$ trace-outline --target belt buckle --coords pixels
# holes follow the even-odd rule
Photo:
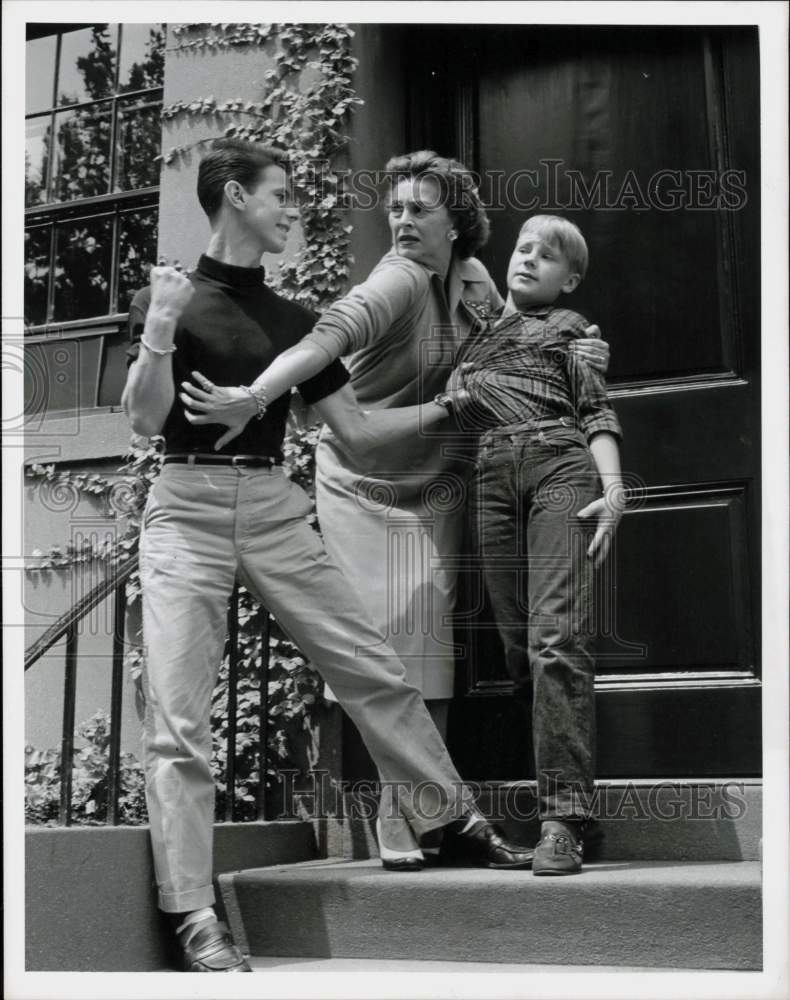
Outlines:
[[[235,468],[246,468],[248,464],[247,460],[245,458],[238,456],[231,456],[231,466]]]

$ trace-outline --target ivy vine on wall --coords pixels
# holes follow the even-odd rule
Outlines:
[[[223,134],[286,149],[290,155],[293,183],[299,201],[304,244],[295,258],[284,262],[269,282],[282,294],[318,312],[344,292],[353,261],[349,239],[352,229],[343,212],[339,177],[333,165],[349,142],[344,126],[354,106],[362,103],[352,87],[356,61],[350,52],[351,29],[343,24],[184,24],[171,27],[172,50],[186,54],[243,47],[261,47],[273,62],[257,101],[240,98],[218,102],[211,95],[174,103],[162,109],[164,120],[191,119],[225,123]],[[27,475],[49,489],[70,490],[102,502],[109,517],[123,516],[124,522],[113,543],[96,548],[54,547],[47,555],[38,551],[30,572],[66,571],[86,560],[111,560],[130,552],[136,545],[145,498],[161,467],[161,441],[136,441],[120,471],[120,485],[101,476],[70,472],[53,466],[32,466]],[[269,691],[272,718],[267,785],[274,786],[278,766],[310,767],[317,753],[312,713],[320,695],[320,680],[298,651],[272,621]],[[258,780],[255,727],[260,696],[261,637],[266,613],[241,587],[236,758],[237,788],[235,802],[238,819],[253,818]],[[80,729],[89,746],[75,761],[75,781],[84,804],[77,808],[77,821],[96,822],[106,814],[97,759],[106,752],[105,721],[96,715]],[[28,750],[27,814],[30,822],[52,820],[56,814],[59,759],[57,751]],[[227,722],[227,656],[211,703],[214,738],[213,770],[217,781],[217,814],[224,815],[227,792],[224,783]],[[284,444],[286,472],[313,497],[314,455],[318,428],[292,429]],[[141,798],[139,766],[132,756],[123,762],[124,822],[146,822]],[[179,162],[191,149],[210,143],[215,135],[187,145],[174,147],[161,154],[165,166]],[[142,650],[135,646],[126,658],[129,672],[138,683],[142,669]],[[134,575],[126,591],[132,608],[139,597],[139,579]],[[121,489],[122,503],[111,502]]]
[[[224,135],[284,148],[290,154],[292,179],[299,202],[305,243],[296,259],[284,262],[272,283],[280,292],[308,307],[319,310],[336,299],[344,290],[353,260],[350,248],[350,227],[341,206],[340,179],[334,168],[337,156],[349,143],[344,124],[355,105],[364,103],[354,92],[353,77],[357,62],[350,52],[351,28],[341,24],[315,24],[251,25],[218,24],[214,25],[183,25],[172,28],[177,52],[257,45],[265,48],[275,66],[266,72],[264,91],[257,102],[241,98],[217,102],[212,95],[166,105],[162,113],[164,119],[199,118],[225,121]],[[195,147],[213,141],[209,138],[184,146],[175,146],[162,155],[165,164],[172,164]]]

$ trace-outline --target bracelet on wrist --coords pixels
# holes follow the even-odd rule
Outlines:
[[[174,344],[166,348],[157,348],[150,344],[144,335],[141,335],[140,340],[141,345],[149,352],[158,356],[166,356],[175,352],[176,348]]]
[[[258,387],[242,385],[239,387],[248,394],[252,398],[256,405],[257,409],[256,419],[262,419],[266,412],[267,408],[267,396],[265,387]]]

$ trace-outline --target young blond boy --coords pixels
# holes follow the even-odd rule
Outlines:
[[[569,349],[572,341],[583,336],[587,321],[575,312],[554,306],[559,297],[573,291],[585,276],[589,254],[583,237],[576,225],[560,217],[540,215],[529,219],[521,229],[508,269],[508,297],[500,318],[466,343],[449,388],[464,388],[472,399],[464,414],[482,429],[470,492],[470,511],[476,550],[515,691],[530,707],[542,827],[533,865],[535,875],[568,874],[581,871],[584,830],[592,801],[595,747],[593,569],[605,559],[624,505],[619,458],[620,425],[608,399],[603,376]]]

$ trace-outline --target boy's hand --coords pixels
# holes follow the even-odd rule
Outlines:
[[[587,551],[588,558],[594,559],[594,564],[596,568],[602,565],[609,553],[613,537],[625,508],[625,497],[624,490],[621,484],[614,484],[607,487],[602,497],[594,501],[578,511],[577,516],[582,519],[597,518],[597,523],[595,533]]]
[[[215,385],[201,373],[196,371],[191,373],[192,377],[197,384],[182,382],[179,397],[185,407],[184,414],[191,425],[224,424],[229,429],[215,442],[214,449],[218,450],[242,433],[250,419],[257,415],[258,409],[250,394],[238,387]]]
[[[610,349],[608,343],[602,339],[600,328],[596,325],[592,325],[586,328],[584,338],[572,341],[571,348],[578,356],[592,367],[604,374],[608,371],[610,356]]]

